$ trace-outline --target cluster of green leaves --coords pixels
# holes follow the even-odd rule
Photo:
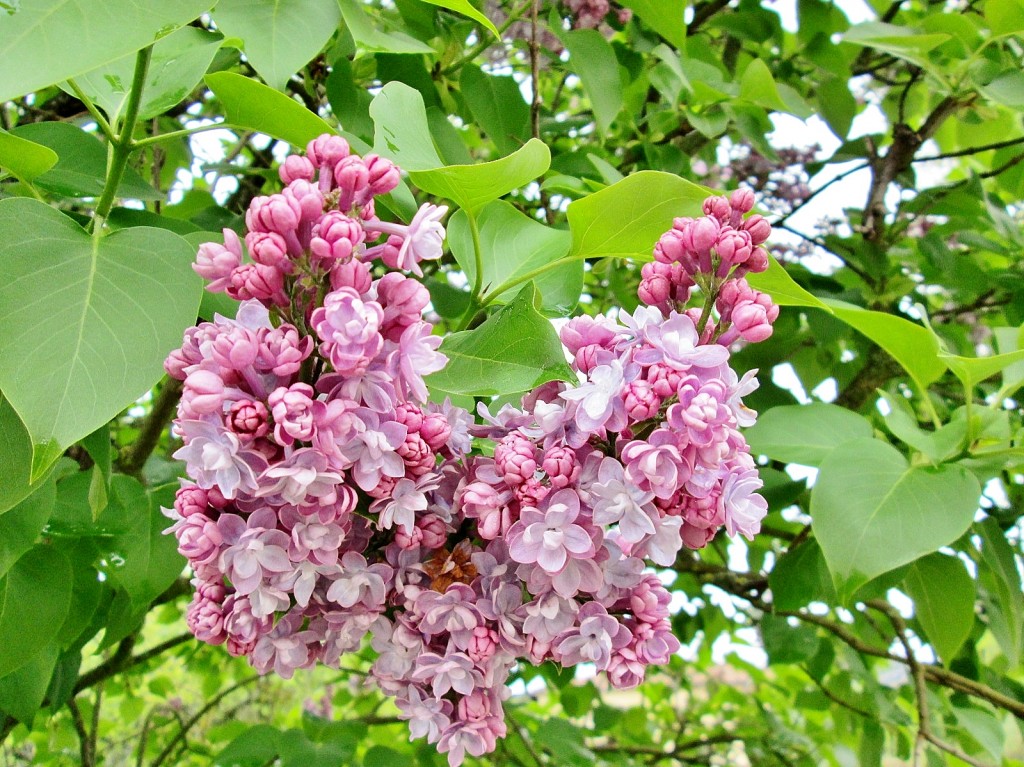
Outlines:
[[[195,246],[240,221],[249,199],[276,189],[274,140],[300,148],[322,132],[339,132],[359,151],[388,155],[406,171],[406,181],[383,201],[383,214],[405,221],[426,198],[451,204],[446,255],[425,277],[449,366],[428,380],[434,397],[508,400],[547,380],[572,379],[550,318],[635,306],[639,267],[674,217],[696,215],[707,190],[734,186],[705,172],[740,146],[778,162],[772,115],[822,119],[840,146],[803,170],[834,196],[834,224],[812,232],[792,228],[807,195],[788,200],[774,223],[813,246],[817,259],[791,254],[752,281],[784,307],[772,339],[733,356],[736,369],[761,368],[762,386],[748,400],[762,414],[748,439],[761,457],[771,515],[757,540],[682,555],[665,577],[684,604],[673,626],[690,651],[632,694],[611,694],[599,684],[545,668],[520,670],[497,763],[524,765],[651,762],[788,764],[881,764],[884,757],[986,765],[1019,759],[1024,711],[1020,407],[1014,398],[1024,382],[1022,202],[1024,198],[1024,4],[1019,0],[974,0],[958,10],[924,2],[870,3],[874,19],[852,24],[840,2],[798,0],[796,29],[757,1],[623,0],[633,18],[609,17],[600,29],[572,29],[566,6],[537,0],[482,5],[465,0],[177,0],[145,8],[128,0],[93,3],[42,0],[0,5],[0,323],[0,727],[7,759],[94,765],[134,757],[137,763],[304,764],[442,762],[432,747],[404,744],[403,726],[377,695],[347,686],[370,662],[358,655],[339,679],[322,670],[299,684],[249,678],[242,664],[180,635],[187,581],[162,517],[181,471],[167,427],[179,390],[161,375],[161,361],[195,319],[234,311],[230,301],[205,295],[190,266]],[[782,363],[808,392],[834,388],[833,402],[801,405],[768,372]],[[305,692],[322,686],[326,719],[300,711]],[[921,185],[916,172],[937,156],[944,165],[942,181]],[[868,180],[865,200],[844,193],[844,180],[856,171]],[[222,145],[225,161],[201,165],[211,145]],[[870,112],[870,136],[853,127]],[[823,251],[839,266],[820,269]]]

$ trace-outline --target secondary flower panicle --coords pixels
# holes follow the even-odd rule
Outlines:
[[[282,164],[283,191],[252,201],[244,239],[225,229],[224,242],[201,245],[195,266],[209,287],[242,301],[234,320],[220,316],[186,332],[183,345],[168,356],[165,368],[184,384],[176,429],[187,476],[167,517],[194,574],[195,595],[186,622],[197,638],[246,657],[257,671],[286,677],[319,663],[333,666],[367,642],[377,654],[370,676],[395,702],[413,738],[427,738],[456,767],[469,755],[489,753],[504,734],[505,684],[516,663],[594,664],[619,689],[638,685],[651,665],[665,663],[680,647],[670,628],[670,595],[649,567],[672,567],[682,547],[705,546],[723,527],[729,535],[756,535],[766,510],[754,461],[739,429],[755,420],[741,399],[757,385],[751,373],[740,377],[729,367],[731,344],[767,339],[779,310],[743,279],[768,265],[761,246],[771,231],[746,191],[705,201],[703,219],[676,219],[644,268],[639,294],[645,305],[629,315],[573,318],[560,333],[580,380],[545,384],[493,416],[481,405],[478,419],[450,403],[430,403],[424,378],[447,363],[424,312],[430,301],[419,264],[442,257],[444,207],[423,205],[408,225],[383,221],[376,216],[376,200],[399,185],[399,169],[383,157],[355,155],[340,136],[321,136]],[[473,450],[480,440],[494,443],[493,451]],[[699,295],[704,309],[688,306]]]

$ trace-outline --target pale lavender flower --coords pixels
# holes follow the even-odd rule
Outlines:
[[[440,474],[428,473],[415,480],[407,478],[399,479],[389,496],[375,501],[370,507],[370,511],[378,514],[378,528],[384,530],[389,529],[397,525],[407,534],[412,534],[417,519],[428,507],[427,493],[437,488],[441,480]]]
[[[661,362],[677,370],[687,370],[692,367],[705,368],[713,368],[726,362],[729,357],[729,350],[717,344],[699,345],[698,335],[692,319],[686,315],[672,312],[661,325],[650,325],[644,328],[646,339],[650,346],[635,354],[634,359],[639,363],[647,365]]]
[[[310,322],[323,342],[320,347],[321,351],[339,373],[348,374],[358,373],[365,369],[381,349],[384,340],[379,331],[384,315],[382,307],[375,301],[363,300],[354,289],[344,287],[326,295],[323,306],[313,310]]]
[[[440,336],[432,335],[432,326],[425,322],[416,322],[408,327],[402,332],[396,353],[398,374],[397,381],[399,390],[405,395],[418,402],[424,402],[430,397],[422,377],[443,369],[449,359],[443,354],[436,351],[442,340]]]
[[[641,489],[636,483],[627,481],[622,464],[614,458],[608,457],[601,461],[596,482],[589,487],[590,500],[593,510],[593,522],[597,525],[606,525],[619,524],[619,533],[624,541],[631,543],[637,543],[644,537],[655,532],[652,516],[654,512],[651,502],[656,495],[651,491]]]
[[[398,718],[409,721],[410,740],[426,736],[428,744],[437,742],[441,734],[450,724],[453,707],[450,701],[432,697],[418,685],[408,685],[404,693],[397,696],[395,702],[400,711]]]
[[[419,629],[427,635],[449,634],[453,643],[461,650],[466,650],[474,628],[481,624],[482,617],[475,603],[476,599],[473,589],[463,583],[454,583],[448,587],[443,594],[432,590],[423,590],[414,601],[414,612],[420,616]]]
[[[303,620],[301,613],[290,613],[278,621],[273,630],[259,638],[251,654],[252,666],[261,674],[265,674],[272,670],[283,678],[290,679],[296,669],[308,667],[315,658],[309,645],[317,640],[314,632],[298,630]]]
[[[372,610],[378,610],[383,607],[386,597],[386,583],[391,580],[392,568],[385,564],[380,563],[368,565],[366,559],[360,554],[351,551],[345,553],[341,559],[342,571],[336,575],[326,594],[327,599],[345,608],[350,608],[359,603]]]
[[[405,463],[395,450],[404,443],[408,430],[405,425],[392,420],[382,421],[375,412],[362,408],[358,413],[366,429],[356,434],[345,446],[341,447],[341,454],[351,465],[352,476],[358,486],[365,491],[373,490],[380,482],[382,476],[397,478],[403,477],[405,473]]]
[[[303,448],[296,451],[286,459],[270,467],[259,478],[266,481],[256,494],[259,497],[279,497],[286,503],[298,506],[307,503],[307,498],[313,498],[312,504],[331,505],[337,501],[336,486],[344,481],[339,473],[329,470],[326,456],[314,448]]]
[[[730,535],[741,534],[749,540],[760,531],[760,522],[767,513],[767,502],[757,491],[764,485],[755,467],[731,471],[725,480],[720,501],[725,510],[725,523],[727,531]]]
[[[553,494],[546,500],[545,511],[529,508],[523,510],[519,521],[513,525],[508,534],[509,553],[515,561],[525,564],[537,564],[549,574],[560,573],[570,558],[590,558],[595,554],[594,543],[586,529],[574,523],[580,512],[579,496],[572,490],[566,489]]]
[[[628,644],[630,639],[630,632],[612,616],[608,615],[606,608],[598,602],[588,602],[578,611],[579,626],[562,633],[554,641],[554,648],[562,666],[572,666],[585,662],[594,663],[599,671],[607,668],[613,651]]]
[[[172,457],[186,462],[186,471],[199,487],[204,489],[217,488],[226,499],[233,499],[240,491],[250,493],[258,489],[256,474],[266,468],[266,459],[258,452],[243,448],[239,438],[219,424],[201,420],[182,420],[177,422],[177,428],[185,443]]]
[[[615,359],[606,364],[597,366],[590,371],[588,381],[560,393],[559,397],[576,403],[575,422],[582,431],[595,433],[606,427],[614,431],[624,426],[625,413],[621,395],[627,381],[626,376],[627,372],[619,360]]]
[[[480,671],[476,669],[472,660],[463,652],[449,650],[444,657],[432,651],[425,653],[419,657],[416,668],[411,675],[413,681],[431,685],[434,696],[439,698],[452,690],[463,695],[468,695],[483,682]]]

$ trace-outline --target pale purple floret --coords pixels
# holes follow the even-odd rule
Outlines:
[[[580,502],[578,494],[572,490],[566,489],[551,495],[545,505],[545,510],[527,508],[523,510],[519,521],[515,523],[508,533],[509,553],[515,561],[525,564],[537,564],[546,572],[553,575],[562,571],[570,558],[589,558],[595,554],[594,543],[586,529],[574,523],[580,513]]]
[[[313,448],[303,448],[296,451],[288,458],[264,471],[260,478],[261,487],[256,494],[259,497],[279,498],[286,503],[295,505],[312,504],[329,505],[334,503],[337,499],[336,487],[344,481],[339,473],[329,470],[327,457]]]
[[[357,604],[361,604],[371,610],[378,610],[383,607],[386,597],[386,584],[391,580],[392,568],[385,564],[380,563],[368,565],[366,560],[361,554],[349,551],[345,553],[340,560],[341,572],[334,576],[326,595],[328,600],[337,604],[343,608],[350,608]]]
[[[201,420],[183,420],[176,423],[185,445],[173,454],[174,458],[186,462],[186,471],[199,487],[206,489],[217,488],[225,498],[232,499],[240,492],[251,493],[258,489],[257,474],[266,468],[267,461],[260,453],[244,448],[237,436],[219,424]]]
[[[378,513],[378,527],[383,530],[397,526],[407,534],[412,534],[416,521],[426,510],[429,504],[427,494],[436,489],[440,483],[440,475],[428,473],[416,480],[405,478],[399,479],[389,496],[378,500],[371,504],[370,511]]]
[[[397,348],[398,389],[404,396],[417,402],[425,402],[429,395],[422,377],[441,370],[447,364],[448,358],[443,354],[436,351],[442,340],[440,336],[432,335],[432,326],[425,322],[416,322],[403,331]]]
[[[434,743],[438,741],[442,732],[450,725],[453,709],[452,702],[443,699],[439,700],[429,694],[420,685],[408,685],[403,693],[396,696],[395,702],[400,712],[398,718],[409,721],[410,740],[422,737],[426,737],[428,743]]]
[[[247,521],[234,514],[222,514],[217,523],[224,540],[228,545],[221,554],[220,567],[239,594],[246,595],[256,589],[260,582],[273,574],[289,571],[291,567],[287,552],[289,542],[287,534],[272,527],[276,522],[276,516],[269,508],[251,515]]]
[[[503,719],[495,715],[480,719],[453,723],[444,731],[438,744],[439,752],[448,754],[449,767],[457,767],[463,763],[466,754],[478,757],[495,749],[497,739],[506,736],[506,727]]]
[[[586,432],[596,432],[607,427],[611,430],[621,429],[624,424],[625,411],[621,395],[627,381],[627,373],[619,359],[613,359],[609,363],[595,367],[589,373],[588,381],[559,393],[561,398],[576,403],[575,422],[580,429]]]
[[[393,420],[382,420],[377,413],[364,408],[357,411],[364,427],[346,444],[339,451],[351,468],[352,476],[358,486],[365,491],[373,490],[380,482],[382,477],[401,478],[405,473],[405,463],[396,450],[404,443],[408,430],[405,425]]]
[[[382,253],[382,259],[387,266],[411,272],[421,278],[423,274],[418,262],[439,259],[443,253],[442,245],[445,235],[445,228],[440,222],[448,210],[447,206],[436,206],[426,202],[417,211],[409,225],[405,226],[378,221],[366,226],[372,231],[390,235],[389,240]],[[400,242],[396,248],[396,240]]]
[[[598,602],[589,602],[579,609],[579,626],[561,633],[554,641],[554,646],[563,666],[572,666],[586,662],[594,663],[599,670],[607,669],[613,651],[629,643],[631,636],[628,630],[617,621],[615,617],[609,615],[606,608]]]
[[[382,307],[375,301],[363,300],[353,288],[341,288],[325,296],[323,306],[313,311],[310,321],[322,341],[320,348],[323,355],[328,358],[338,373],[355,374],[365,369],[383,346],[383,338],[379,331],[384,315]]]
[[[622,461],[625,467],[625,477],[642,490],[653,492],[658,498],[667,499],[671,497],[689,476],[690,470],[679,451],[676,436],[665,429],[656,429],[647,440],[632,440],[622,450]]]
[[[475,603],[476,597],[471,587],[461,583],[456,583],[449,586],[443,594],[432,590],[423,590],[414,602],[414,613],[420,617],[418,626],[425,635],[431,636],[445,633],[449,634],[456,647],[462,650],[467,649],[473,631],[482,621],[482,617]]]
[[[283,678],[290,679],[296,669],[308,667],[315,658],[311,645],[317,641],[316,633],[309,631],[299,631],[303,618],[301,614],[290,613],[278,621],[273,630],[259,638],[251,654],[252,665],[260,674],[265,674],[272,670]]]
[[[560,633],[569,629],[576,621],[576,616],[579,611],[579,605],[575,600],[564,598],[553,592],[549,592],[524,605],[524,611],[526,615],[523,626],[523,631],[526,636],[533,636],[544,642],[551,642]]]
[[[627,480],[622,464],[613,458],[608,457],[602,460],[598,471],[597,481],[589,487],[594,524],[604,526],[618,524],[622,539],[630,543],[637,543],[644,537],[655,532],[652,517],[655,513],[651,502],[656,495],[651,491],[641,489],[636,483]]]
[[[688,370],[692,367],[705,368],[713,368],[726,362],[729,357],[729,350],[717,344],[700,345],[696,328],[692,319],[686,315],[672,312],[661,325],[650,324],[644,328],[645,336],[649,346],[634,355],[635,361],[641,364],[648,365],[661,362],[677,370]]]
[[[752,539],[754,535],[760,531],[760,524],[767,512],[767,501],[757,492],[764,485],[754,467],[729,473],[725,480],[720,501],[725,508],[725,525],[729,535],[741,534],[748,539]]]
[[[431,685],[431,689],[435,697],[439,698],[452,690],[463,695],[468,695],[478,686],[483,683],[483,678],[471,659],[463,652],[449,650],[444,656],[431,652],[425,653],[418,658],[417,666],[412,675],[413,681]]]

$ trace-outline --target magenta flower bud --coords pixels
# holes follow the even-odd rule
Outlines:
[[[322,134],[307,144],[306,156],[313,165],[319,167],[328,166],[332,167],[350,154],[350,148],[348,142],[343,137],[327,134]]]
[[[227,637],[224,627],[224,613],[222,605],[197,591],[194,595],[192,603],[188,607],[186,615],[186,623],[189,629],[200,641],[212,645],[219,645],[224,643]]]
[[[306,157],[299,155],[289,155],[279,169],[279,175],[283,184],[289,184],[296,180],[312,181],[316,173],[316,169],[313,163]]]
[[[533,476],[537,469],[536,452],[534,445],[521,434],[514,432],[501,440],[495,448],[494,458],[497,469],[508,485],[513,487],[520,484]]]
[[[363,160],[356,155],[350,155],[338,162],[334,169],[334,177],[339,192],[338,209],[347,213],[354,205],[358,204],[359,198],[363,197],[369,186],[369,172]]]
[[[498,648],[499,637],[497,632],[483,625],[478,625],[473,629],[467,650],[467,654],[475,663],[483,665],[494,655]],[[470,700],[474,695],[462,699],[459,704],[459,718],[465,721],[473,721],[474,711],[469,710]],[[489,714],[489,706],[479,712],[478,719]],[[481,696],[485,701],[487,697]]]
[[[299,179],[291,183],[282,191],[281,195],[297,204],[300,212],[300,221],[310,223],[317,221],[324,214],[324,196],[316,186],[305,180]]]
[[[294,232],[302,216],[301,207],[295,199],[279,194],[269,196],[257,197],[252,202],[246,214],[246,225],[250,231],[276,232],[283,235],[289,232]]]
[[[275,232],[271,233],[265,232],[249,232],[245,238],[248,251],[255,262],[266,266],[280,268],[289,272],[291,268],[287,260],[287,244],[282,236]]]
[[[697,220],[691,228],[692,244],[695,251],[701,254],[708,252],[716,243],[720,234],[721,228],[718,222],[714,218],[704,217]]]
[[[560,489],[568,486],[579,477],[581,469],[573,450],[564,446],[554,445],[545,452],[541,466],[547,475],[553,489]]]
[[[195,485],[185,485],[177,490],[174,503],[174,508],[182,518],[186,518],[194,514],[206,514],[209,505],[208,500],[207,491]]]
[[[266,407],[262,402],[250,400],[240,400],[233,403],[229,411],[227,422],[228,428],[237,435],[250,439],[260,438],[268,434],[268,412]]]
[[[750,342],[759,342],[765,340],[771,336],[773,331],[772,324],[778,316],[779,308],[772,303],[770,298],[765,294],[758,293],[756,300],[742,302],[735,306],[732,313],[732,324],[738,330],[741,337]]]
[[[224,382],[219,375],[211,371],[203,369],[198,369],[189,374],[185,381],[181,402],[184,409],[192,414],[209,414],[219,412],[224,402],[225,394]]]
[[[354,252],[364,241],[365,233],[362,227],[357,221],[337,212],[331,212],[326,214],[314,228],[310,244],[310,251],[319,265],[329,269],[338,261],[350,260]]]
[[[642,278],[638,288],[638,296],[643,303],[665,309],[672,291],[672,285],[667,275],[661,273],[653,267],[668,265],[656,262],[645,263],[641,271]]]
[[[313,410],[314,391],[308,384],[297,383],[286,388],[281,386],[270,393],[268,401],[274,421],[274,438],[280,444],[287,447],[292,445],[295,440],[311,441],[315,430],[315,420]]]
[[[231,276],[231,283],[226,292],[231,297],[237,300],[243,300],[255,299],[280,305],[287,305],[287,299],[283,292],[283,275],[279,270],[259,264],[243,264],[232,271]]]
[[[644,380],[636,380],[627,385],[624,400],[626,412],[630,419],[638,422],[650,419],[657,415],[663,400],[655,392],[651,382]]]
[[[225,241],[223,245],[211,242],[200,245],[193,268],[203,279],[210,281],[207,290],[214,292],[224,292],[230,283],[231,272],[240,265],[242,253],[240,240],[233,230],[225,228],[223,232]]]
[[[753,245],[760,245],[766,241],[771,236],[772,228],[768,221],[762,216],[758,214],[745,220],[742,224],[742,229],[749,233]]]
[[[762,247],[758,247],[753,250],[751,255],[747,260],[744,266],[747,271],[753,273],[758,273],[763,272],[768,268],[769,262],[769,256],[767,251]]]
[[[751,255],[753,247],[748,233],[741,230],[726,229],[721,234],[715,246],[715,251],[721,260],[717,273],[719,277],[725,277],[733,266],[745,263]]]
[[[432,514],[427,514],[416,519],[416,528],[422,532],[422,538],[421,545],[427,549],[438,549],[444,546],[447,540],[448,531],[445,522],[439,516]]]
[[[396,272],[391,272],[384,275],[376,284],[378,302],[383,306],[385,312],[381,330],[386,338],[397,342],[407,327],[421,320],[422,312],[429,302],[430,298],[429,292],[421,283]]]
[[[659,363],[649,367],[647,371],[647,379],[651,384],[654,391],[658,396],[664,399],[676,394],[677,388],[682,376],[679,371],[664,364]]]
[[[686,247],[682,232],[687,230],[692,222],[688,222],[685,227],[674,228],[664,233],[659,239],[655,246],[654,257],[657,262],[665,264],[681,261]]]
[[[445,447],[452,433],[452,427],[447,418],[441,413],[429,413],[424,418],[419,433],[431,450],[436,452]]]
[[[732,213],[732,209],[727,198],[723,196],[713,196],[705,199],[702,208],[706,216],[714,217],[721,223],[728,223]]]
[[[400,181],[400,173],[397,167],[389,160],[374,154],[368,154],[363,159],[369,175],[369,190],[371,195],[378,195],[387,194],[397,187]]]
[[[260,346],[256,365],[261,371],[270,372],[278,376],[289,376],[299,371],[302,363],[312,352],[314,343],[312,337],[300,335],[295,327],[288,325],[283,325],[277,328],[262,328],[257,335]]]
[[[359,261],[353,260],[338,263],[331,269],[330,278],[332,290],[337,291],[344,288],[351,289],[361,295],[365,294],[370,290],[373,281],[369,265]]]
[[[752,190],[744,187],[734,190],[729,199],[729,204],[732,210],[742,215],[752,210],[755,204],[755,196]]]
[[[410,433],[396,449],[397,454],[405,461],[407,475],[414,477],[419,477],[435,468],[436,458],[426,443],[418,433]]]

